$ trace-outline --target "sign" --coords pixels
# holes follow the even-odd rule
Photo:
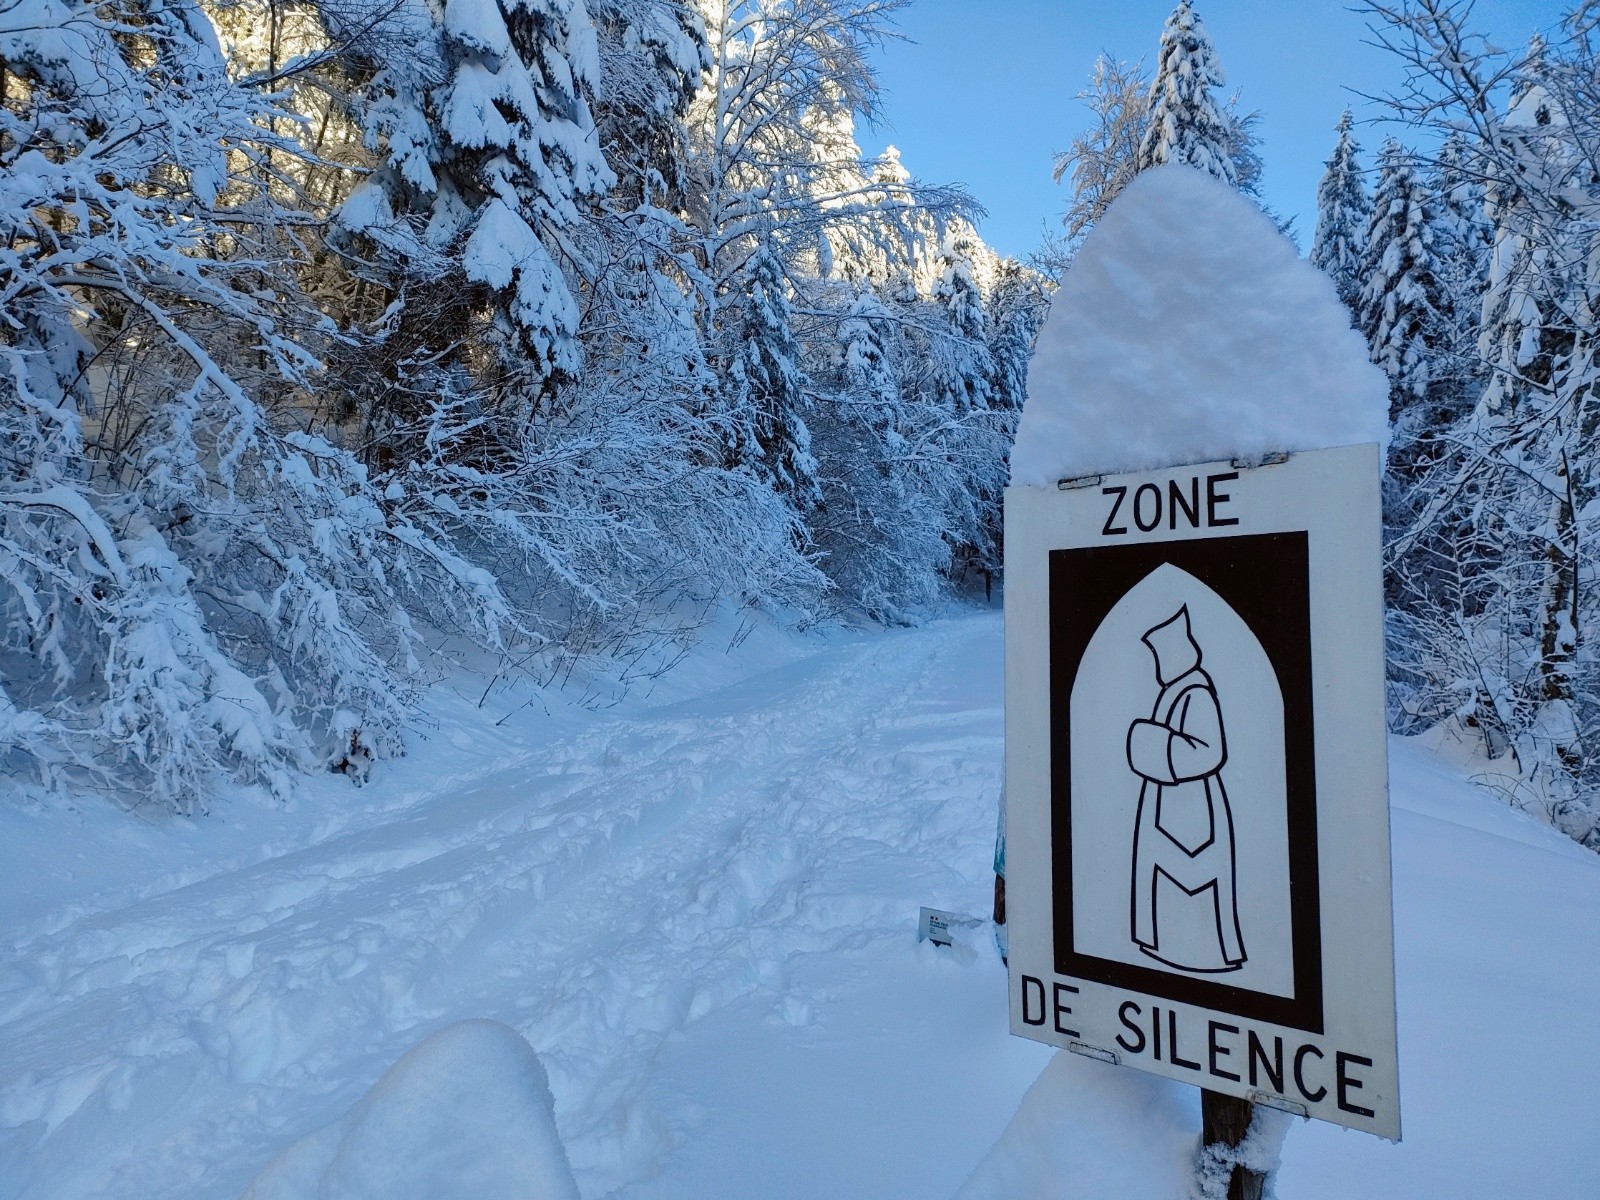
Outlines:
[[[936,945],[949,947],[958,939],[953,931],[959,929],[974,929],[986,923],[981,919],[924,907],[920,907],[918,934],[918,941],[930,941]]]
[[[1216,463],[1006,492],[1006,769],[1011,1028],[1014,1034],[1396,1140],[1400,1133],[1395,1022],[1380,559],[1379,450],[1371,445],[1297,454],[1268,466]]]

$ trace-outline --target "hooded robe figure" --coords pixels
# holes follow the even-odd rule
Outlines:
[[[1161,689],[1150,719],[1132,723],[1127,738],[1127,762],[1142,781],[1134,839],[1131,908],[1131,937],[1145,954],[1187,972],[1225,972],[1239,969],[1247,961],[1238,918],[1235,881],[1235,843],[1232,816],[1221,775],[1228,754],[1215,683],[1201,667],[1202,651],[1193,638],[1186,606],[1145,633],[1141,639],[1151,651]]]

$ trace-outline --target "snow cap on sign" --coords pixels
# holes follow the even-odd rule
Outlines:
[[[1013,485],[1048,486],[1063,478],[1387,440],[1388,387],[1327,276],[1299,258],[1294,246],[1250,200],[1195,169],[1167,164],[1142,173],[1125,189],[1084,241],[1054,298],[1031,363],[1025,404],[1010,461]]]

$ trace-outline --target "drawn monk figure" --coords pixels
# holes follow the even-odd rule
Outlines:
[[[1134,834],[1131,909],[1131,938],[1148,956],[1187,972],[1225,972],[1239,969],[1246,960],[1236,902],[1236,870],[1233,820],[1221,774],[1227,755],[1222,716],[1214,683],[1202,666],[1202,650],[1193,637],[1187,606],[1146,632],[1141,639],[1153,654],[1160,691],[1150,719],[1132,722],[1126,746],[1128,765],[1142,780]]]

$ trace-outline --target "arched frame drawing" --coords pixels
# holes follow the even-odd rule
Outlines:
[[[1051,819],[1056,971],[1160,997],[1203,1005],[1318,1033],[1323,1026],[1307,543],[1303,532],[1053,550],[1050,555]],[[1163,742],[1176,698],[1173,683],[1206,713],[1226,713],[1227,754],[1194,769],[1208,791],[1151,783],[1136,764],[1186,748],[1183,737]],[[1190,920],[1188,938],[1203,926],[1222,934],[1217,962],[1151,952],[1153,916],[1167,905],[1169,940],[1178,934],[1174,919]],[[1179,609],[1194,660],[1185,679],[1165,678],[1144,635],[1174,628]],[[1197,795],[1185,820],[1210,824],[1216,843],[1180,831],[1170,847],[1161,840],[1156,815],[1164,791],[1177,821],[1177,797]],[[1231,927],[1235,810],[1248,812],[1236,870],[1245,925]],[[1161,887],[1189,864],[1184,842],[1212,875]],[[1159,778],[1172,762],[1142,769]],[[1150,852],[1164,845],[1172,861]]]

